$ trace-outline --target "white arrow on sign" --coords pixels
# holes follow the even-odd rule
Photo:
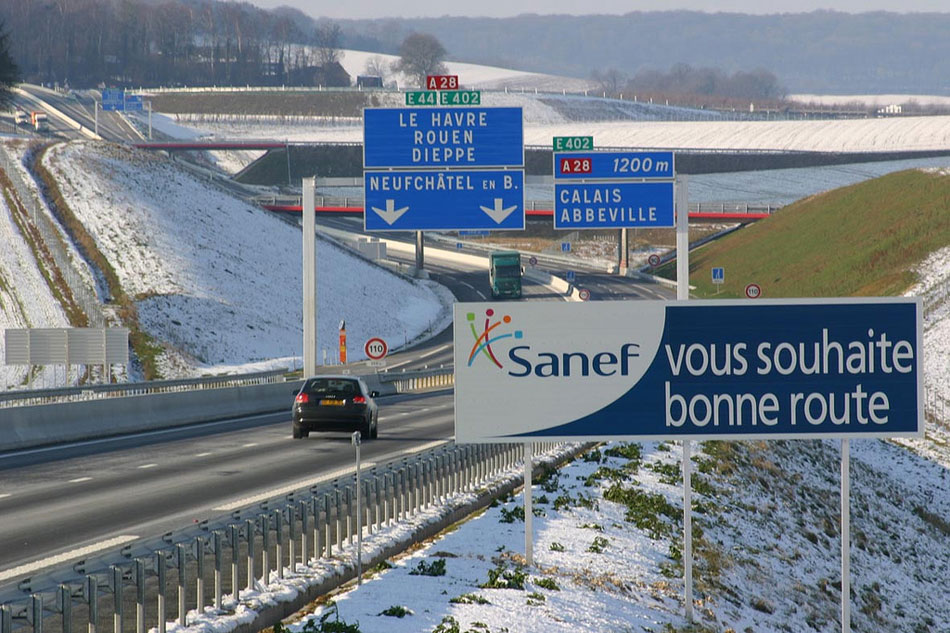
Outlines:
[[[371,207],[373,211],[377,213],[384,221],[391,225],[409,209],[408,205],[399,209],[395,209],[395,201],[392,199],[387,199],[386,202],[385,209],[380,209],[376,207]]]
[[[517,209],[517,204],[506,208],[503,207],[503,198],[494,198],[494,207],[492,208],[480,205],[480,209],[490,216],[498,225],[505,220],[511,213]]]

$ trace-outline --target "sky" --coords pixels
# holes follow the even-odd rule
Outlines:
[[[490,17],[509,17],[526,13],[549,14],[622,14],[634,11],[687,10],[765,14],[792,12],[796,13],[827,9],[854,13],[872,11],[913,12],[949,12],[950,6],[945,0],[907,0],[897,4],[890,0],[769,0],[765,2],[758,0],[591,0],[582,3],[575,0],[521,0],[515,3],[508,0],[482,0],[478,2],[446,2],[442,0],[404,0],[398,4],[386,0],[349,0],[344,3],[314,3],[310,0],[252,0],[252,4],[266,8],[284,5],[295,7],[312,16],[346,19],[397,17],[481,16]]]

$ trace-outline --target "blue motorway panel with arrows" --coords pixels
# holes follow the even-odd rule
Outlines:
[[[416,230],[523,230],[525,225],[524,202],[524,175],[522,170],[462,170],[364,171],[364,227],[366,231]]]
[[[522,108],[513,107],[419,107],[415,108],[365,108],[364,113],[364,169],[379,168],[438,168],[515,167],[524,165]]]

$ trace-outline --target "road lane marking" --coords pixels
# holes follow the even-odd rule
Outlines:
[[[11,495],[11,493],[2,493],[1,495],[0,493],[0,498],[4,498],[12,496]]]
[[[137,467],[139,469],[147,469],[155,467],[159,466],[158,465],[157,463],[147,463],[149,464],[144,464]]]
[[[259,444],[251,442],[253,443],[249,443],[242,445],[242,448],[248,448],[258,446],[258,445]]]
[[[213,508],[216,511],[230,511],[252,505],[259,502],[287,494],[296,490],[302,489],[341,477],[355,473],[355,466],[336,470],[324,475],[299,481],[285,486],[247,497],[241,498],[227,504]],[[376,465],[376,462],[361,462],[361,469],[369,469]]]
[[[139,538],[134,535],[122,535],[91,545],[44,559],[18,566],[8,570],[0,570],[0,582],[37,571],[44,568],[59,565],[70,560],[82,558],[99,551],[119,546]]]
[[[203,457],[208,456],[212,454],[211,452],[201,452],[203,453],[196,454],[195,457]]]
[[[92,477],[78,477],[80,478],[73,479],[68,481],[68,483],[78,483],[88,481],[92,479]]]

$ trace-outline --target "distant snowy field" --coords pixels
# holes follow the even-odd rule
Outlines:
[[[140,321],[148,333],[164,344],[162,372],[170,376],[290,367],[301,355],[302,328],[301,231],[258,208],[224,194],[163,159],[132,149],[80,141],[56,146],[47,157],[48,166],[57,173],[66,199],[118,273],[123,289],[136,300]],[[362,342],[373,336],[381,336],[397,346],[448,318],[448,300],[441,289],[426,282],[412,282],[362,260],[322,240],[318,244],[317,284],[318,350],[336,350],[339,323],[345,319],[351,347],[350,360],[362,359]]]

